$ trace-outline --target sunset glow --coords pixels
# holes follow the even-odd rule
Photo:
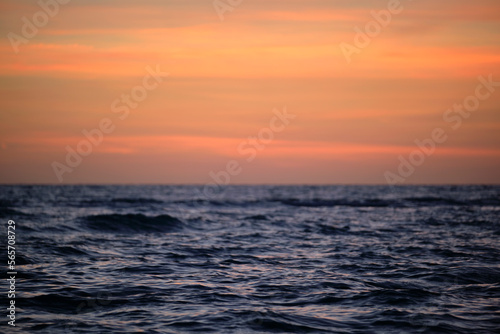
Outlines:
[[[57,12],[29,38],[23,37],[24,17],[31,23],[35,14],[43,10],[36,1],[7,0],[0,5],[1,54],[0,71],[0,183],[176,183],[203,184],[211,181],[209,173],[224,169],[228,161],[237,160],[243,170],[230,183],[328,183],[386,184],[386,171],[397,173],[401,155],[407,160],[419,147],[416,142],[430,139],[435,129],[443,129],[443,139],[403,183],[500,183],[500,2],[493,0],[436,2],[400,0],[398,11],[385,26],[374,21],[373,12],[388,11],[389,1],[281,1],[245,0],[219,17],[212,1],[127,1],[122,0],[41,2],[57,4]],[[99,128],[103,119],[109,120],[108,129],[74,168],[66,163],[68,148],[76,151],[81,140],[91,140],[83,134]],[[366,46],[356,46],[356,26],[362,31],[371,20],[380,27]],[[340,46],[344,42],[359,50],[347,57]],[[284,110],[294,118],[273,121],[273,117]],[[69,167],[59,178],[53,162]],[[461,112],[453,109],[455,104],[465,105]],[[253,146],[255,159],[248,159]],[[257,145],[246,143],[256,137]]]

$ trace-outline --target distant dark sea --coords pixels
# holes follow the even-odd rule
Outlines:
[[[383,186],[229,186],[210,198],[205,197],[199,186],[0,186],[0,250],[3,254],[0,332],[7,333],[404,333],[500,333],[500,186],[405,186],[392,188]],[[16,221],[16,327],[8,326],[7,220]]]

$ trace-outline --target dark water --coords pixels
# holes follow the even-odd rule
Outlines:
[[[0,301],[3,312],[0,331],[12,333],[36,332],[47,333],[441,333],[500,333],[500,187],[482,186],[417,187],[313,186],[230,186],[219,196],[207,199],[193,186],[4,186],[0,188],[1,252],[6,255],[7,220],[16,221],[17,280],[16,285],[16,328],[8,327],[6,283]]]

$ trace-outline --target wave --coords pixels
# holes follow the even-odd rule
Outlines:
[[[383,207],[394,206],[398,202],[387,200],[373,199],[359,200],[361,201],[353,200],[355,201],[344,199],[331,200],[327,199],[320,199],[304,200],[292,198],[290,199],[280,199],[275,201],[280,202],[285,205],[302,207],[329,207],[340,206],[363,207]]]
[[[140,214],[106,214],[102,215],[98,215],[88,216],[84,218],[86,228],[103,232],[126,233],[148,233],[171,232],[179,230],[183,227],[183,222],[176,218],[166,214],[151,217]]]
[[[254,216],[249,216],[244,219],[249,220],[257,220],[266,221],[270,219],[265,215],[252,215]]]
[[[17,298],[20,304],[34,309],[38,309],[43,312],[47,312],[55,314],[65,314],[69,315],[74,314],[79,314],[91,312],[108,307],[110,308],[128,304],[129,300],[125,299],[113,298],[109,299],[105,298],[101,300],[90,294],[86,293],[75,293],[60,292],[56,293],[42,294],[31,297],[21,297]],[[102,294],[107,298],[108,294]]]
[[[152,205],[163,204],[163,201],[151,198],[144,198],[138,197],[140,198],[114,198],[109,200],[87,199],[79,201],[76,206],[79,207],[116,207],[135,206]]]
[[[346,325],[337,320],[314,317],[293,313],[277,312],[270,310],[259,311],[255,310],[249,310],[236,313],[239,318],[243,318],[248,326],[253,330],[268,332],[298,332],[302,333],[313,332],[322,332],[331,333],[332,328],[336,328],[337,330],[346,329]],[[341,334],[343,331],[339,331]]]
[[[376,199],[378,198],[354,200],[346,199],[324,199],[318,198],[305,200],[305,199],[290,198],[286,199],[274,199],[271,201],[279,202],[285,205],[301,207],[333,207],[337,206],[358,207],[415,207],[438,206],[500,206],[500,198],[488,198],[468,200],[459,200],[443,197],[427,197],[410,197],[399,199]]]
[[[87,252],[71,246],[57,246],[52,249],[52,251],[59,255],[64,256],[87,256],[88,254]]]
[[[111,200],[112,203],[116,203],[135,204],[141,205],[152,204],[161,204],[164,202],[163,201],[151,198],[116,198]]]
[[[0,199],[0,208],[9,207],[15,206],[14,201],[7,199]]]
[[[456,199],[444,196],[417,196],[413,197],[383,198],[329,198],[272,197],[257,199],[240,199],[236,198],[202,199],[200,198],[176,200],[168,203],[197,207],[201,205],[205,206],[224,207],[235,207],[233,206],[245,207],[255,205],[267,205],[275,203],[280,203],[287,206],[304,207],[335,207],[339,206],[352,207],[393,207],[397,208],[416,207],[451,206],[500,206],[500,198],[494,197],[490,197],[470,199]],[[147,202],[143,204],[154,204]],[[141,200],[138,200],[139,205]]]
[[[6,217],[6,218],[18,216],[23,216],[25,217],[30,216],[30,215],[17,210],[6,207],[0,207],[0,217],[2,218]]]

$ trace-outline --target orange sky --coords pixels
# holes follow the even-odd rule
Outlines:
[[[44,0],[54,12],[52,17],[42,12],[36,1],[7,0],[0,3],[0,183],[213,183],[209,173],[224,170],[229,161],[238,161],[242,172],[231,177],[231,183],[355,183],[386,184],[388,172],[398,175],[400,156],[406,159],[418,148],[414,141],[430,138],[434,129],[442,128],[447,138],[410,174],[400,179],[400,183],[500,183],[500,4],[497,0],[455,1],[402,0],[386,27],[374,22],[371,12],[388,12],[388,1],[308,0],[277,1],[245,0],[219,17],[212,0],[177,1],[159,0],[73,0],[65,4]],[[74,150],[86,138],[81,132],[98,128],[102,119],[109,119],[113,128],[74,168],[66,163],[67,146]],[[273,132],[273,140],[260,145],[251,161],[242,149],[249,139],[268,129],[276,111],[285,109],[295,117],[280,131]],[[489,75],[499,85],[479,90],[488,95],[455,129],[458,113],[454,112],[445,117],[447,110],[475,95],[480,76],[487,79]],[[149,68],[169,73],[157,81],[149,77],[147,96],[124,114],[121,96],[143,85]],[[380,31],[347,60],[341,48],[342,43],[355,46],[355,26],[363,30],[369,22],[379,25]],[[24,16],[30,24],[37,15],[42,22],[33,37],[23,35]],[[13,47],[13,35],[25,40]]]

